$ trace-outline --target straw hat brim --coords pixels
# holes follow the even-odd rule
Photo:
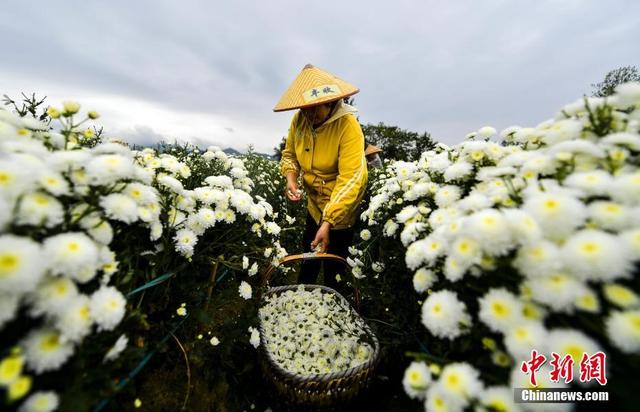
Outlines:
[[[366,147],[365,151],[365,155],[367,156],[369,155],[383,152],[384,151],[376,146],[370,144]]]
[[[359,92],[358,88],[326,71],[314,66],[307,64],[285,92],[273,110],[277,112],[310,107],[339,100],[355,94]]]

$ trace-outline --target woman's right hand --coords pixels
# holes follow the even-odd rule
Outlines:
[[[298,187],[297,183],[293,180],[288,180],[286,187],[286,195],[289,200],[293,202],[299,202],[302,198],[302,192]]]

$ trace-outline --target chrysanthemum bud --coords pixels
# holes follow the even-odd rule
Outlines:
[[[89,111],[87,115],[88,115],[89,118],[94,120],[99,118],[100,116],[100,114],[98,112],[94,111]]]
[[[49,107],[47,110],[47,114],[52,118],[54,119],[58,119],[60,117],[61,113],[57,108],[53,107]]]
[[[63,115],[67,117],[71,116],[75,114],[79,111],[80,107],[80,104],[76,102],[72,101],[65,101],[67,102],[63,102]]]

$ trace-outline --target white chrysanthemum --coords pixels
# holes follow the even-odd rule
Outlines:
[[[105,155],[99,155],[88,161],[85,167],[86,173],[92,185],[107,185],[115,182],[119,180],[128,178],[133,174],[134,168],[134,164],[132,158],[117,154],[109,154]]]
[[[584,352],[590,356],[601,350],[597,342],[580,331],[566,328],[560,328],[549,331],[547,342],[548,343],[547,350],[550,352],[554,352],[563,357],[568,354],[573,359],[574,365],[574,376],[579,376],[580,370],[580,365]]]
[[[92,213],[82,218],[79,222],[80,226],[87,231],[87,232],[93,239],[101,244],[106,245],[110,244],[113,238],[113,229],[107,220],[106,220],[96,213]]]
[[[632,173],[622,173],[614,178],[612,184],[608,187],[610,196],[615,200],[625,204],[636,205],[640,202],[640,171],[636,171]]]
[[[523,321],[523,304],[521,300],[510,292],[503,288],[495,288],[488,291],[483,297],[479,299],[479,311],[478,316],[491,330],[503,333],[519,323]]]
[[[493,411],[508,412],[519,412],[520,408],[515,404],[512,389],[505,386],[492,386],[484,389],[479,395],[479,402],[483,407]]]
[[[459,187],[452,185],[447,185],[442,187],[435,193],[435,201],[439,208],[443,208],[447,207],[451,205],[461,197],[461,191]]]
[[[605,324],[606,331],[610,342],[624,353],[631,354],[638,354],[640,351],[640,310],[621,311],[615,311],[606,319]]]
[[[415,273],[413,277],[413,285],[415,290],[420,293],[424,292],[428,289],[437,281],[437,277],[434,272],[428,269],[424,268],[419,268]]]
[[[620,238],[624,243],[631,257],[635,261],[640,260],[640,228],[630,230],[620,233]]]
[[[16,223],[20,225],[31,225],[38,226],[42,225],[48,228],[52,228],[64,222],[64,210],[62,204],[55,198],[49,195],[39,192],[33,192],[25,195],[21,198],[17,212],[17,216]]]
[[[221,175],[219,176],[209,176],[205,179],[205,183],[213,187],[217,187],[225,189],[229,189],[233,188],[233,183],[232,179],[228,176]]]
[[[419,214],[419,208],[416,206],[412,205],[404,207],[396,216],[395,219],[398,223],[405,223],[412,219],[417,215]]]
[[[611,187],[612,179],[610,174],[601,170],[590,170],[592,171],[577,172],[573,173],[566,178],[563,183],[565,186],[582,190],[585,194],[590,195],[599,196],[608,193]]]
[[[497,131],[495,128],[488,126],[484,126],[477,131],[478,135],[483,138],[487,138],[496,135]]]
[[[128,339],[126,335],[122,333],[119,337],[114,344],[108,351],[105,355],[103,359],[103,363],[117,359],[122,352],[126,347],[128,343]]]
[[[27,366],[37,374],[59,369],[73,354],[73,344],[70,342],[64,342],[60,339],[60,335],[56,330],[43,328],[45,329],[40,329],[32,330],[22,343]]]
[[[95,273],[97,266],[98,250],[95,243],[85,234],[81,232],[69,232],[47,238],[44,242],[44,250],[48,260],[50,270],[55,274],[66,276],[70,276],[81,281],[87,281],[91,279]]]
[[[565,119],[550,123],[546,127],[542,127],[543,135],[543,140],[548,146],[552,146],[558,143],[580,137],[580,134],[584,126],[581,121],[573,119]]]
[[[0,331],[6,323],[14,319],[15,316],[20,305],[21,295],[14,293],[0,293]]]
[[[452,398],[458,398],[463,402],[465,406],[474,398],[480,394],[483,388],[482,383],[479,378],[479,372],[468,363],[459,362],[449,364],[443,368],[438,381],[442,386],[446,393]]]
[[[253,200],[251,196],[247,193],[241,190],[235,189],[231,194],[229,201],[232,206],[241,214],[247,214],[250,210],[253,205]]]
[[[179,229],[174,237],[175,245],[175,249],[185,257],[190,258],[193,254],[195,246],[198,240],[197,236],[192,230],[188,229]]]
[[[633,107],[637,108],[640,104],[640,82],[635,81],[631,81],[615,86],[615,92],[616,102],[619,108],[628,109],[626,108]]]
[[[115,193],[105,196],[100,199],[100,206],[104,209],[107,216],[113,219],[121,221],[125,223],[132,223],[138,220],[139,217],[137,204],[133,199],[125,195],[118,193]]]
[[[383,229],[383,233],[386,237],[390,237],[394,235],[399,227],[399,225],[395,222],[393,220],[389,219],[385,224]]]
[[[412,362],[406,370],[405,370],[402,383],[405,391],[410,398],[417,399],[425,399],[427,389],[432,380],[431,373],[427,365],[423,362]]]
[[[363,229],[360,233],[360,237],[361,239],[366,241],[370,239],[371,237],[371,232],[367,229]]]
[[[488,209],[474,213],[465,219],[464,224],[465,232],[474,237],[479,243],[482,250],[489,255],[494,256],[502,255],[508,252],[513,246],[513,241],[511,231],[508,222],[502,213],[494,209]]]
[[[464,399],[460,397],[452,397],[444,388],[442,384],[438,383],[430,386],[426,393],[425,408],[426,412],[463,412],[465,405]]]
[[[211,208],[207,207],[201,207],[196,214],[196,218],[201,226],[206,229],[214,226],[216,222],[216,217],[215,213]]]
[[[536,152],[536,153],[526,160],[521,169],[525,176],[530,175],[534,176],[540,174],[551,174],[555,172],[558,166],[554,159],[544,153],[540,153]]]
[[[540,225],[546,237],[555,240],[562,240],[578,227],[583,224],[586,216],[586,209],[583,203],[571,196],[559,193],[542,192],[537,194],[533,194],[527,197],[523,205],[523,209],[531,215]]]
[[[503,209],[502,212],[505,217],[512,232],[514,240],[521,244],[529,244],[540,239],[542,236],[542,230],[534,218],[528,213],[519,209]]]
[[[70,188],[68,182],[58,173],[47,170],[42,173],[38,176],[38,182],[41,188],[51,194],[55,196],[70,195]]]
[[[609,284],[604,284],[602,288],[603,294],[606,300],[619,307],[624,308],[628,308],[639,307],[640,299],[636,293],[630,288],[620,284],[611,283]]]
[[[2,235],[0,238],[0,292],[16,293],[19,292],[26,292],[34,289],[46,270],[46,259],[44,259],[40,245],[29,238],[10,235]]]
[[[75,283],[70,279],[66,277],[50,277],[48,276],[43,279],[29,298],[31,304],[30,313],[33,316],[40,316],[46,314],[56,314],[60,313],[66,308],[67,304],[75,298],[78,293],[78,289]]]
[[[151,203],[158,203],[158,196],[154,188],[140,183],[135,182],[127,184],[127,185],[122,193],[128,196],[132,199],[139,205],[145,205]]]
[[[584,284],[573,277],[561,272],[553,272],[546,276],[537,276],[528,284],[531,290],[531,296],[535,301],[546,305],[556,311],[568,312],[572,310],[575,302],[584,290]]]
[[[81,342],[83,338],[87,336],[91,331],[92,321],[90,311],[90,299],[86,295],[80,294],[72,298],[60,311],[55,323],[56,327],[61,333],[61,340],[66,341],[68,340],[76,343]]]
[[[559,269],[562,266],[560,249],[553,243],[549,241],[542,239],[521,247],[517,252],[516,257],[512,263],[519,272],[528,277],[534,278],[548,275]]]
[[[112,330],[118,325],[125,315],[125,311],[126,301],[123,295],[115,287],[103,286],[91,295],[90,309],[91,317],[95,322],[99,330]]]
[[[463,302],[458,299],[455,293],[448,290],[443,290],[431,294],[425,301],[422,306],[422,322],[432,334],[438,337],[452,340],[464,333],[462,326],[470,326],[471,319]]]
[[[517,364],[530,359],[532,350],[536,350],[541,353],[547,353],[546,349],[547,331],[541,322],[533,321],[525,321],[513,326],[505,332],[504,341],[507,350]]]
[[[157,177],[158,184],[159,184],[178,194],[182,194],[184,192],[184,188],[181,182],[175,178],[171,176],[167,175],[161,175]]]
[[[59,407],[59,396],[54,391],[37,391],[30,395],[24,403],[19,407],[18,412],[53,412]]]
[[[601,231],[588,229],[577,232],[567,240],[562,249],[562,259],[565,266],[572,274],[581,279],[588,280],[610,280],[627,277],[632,269],[631,259],[625,244],[619,237]]]
[[[239,294],[243,299],[247,300],[251,298],[252,296],[252,289],[250,285],[245,281],[242,281],[238,289],[239,293]]]
[[[405,262],[410,270],[414,270],[425,263],[432,264],[440,256],[445,253],[445,249],[446,245],[445,241],[437,236],[431,235],[426,238],[412,243],[407,249],[405,257]]]
[[[591,221],[600,228],[616,231],[622,230],[628,227],[632,224],[632,211],[625,206],[614,202],[606,201],[596,201],[588,205],[588,215]]]
[[[259,346],[260,342],[260,334],[257,328],[249,327],[248,329],[250,333],[250,344],[256,348]]]
[[[449,182],[459,180],[464,178],[468,176],[472,173],[473,169],[473,165],[465,161],[457,161],[447,168],[444,173],[444,177],[445,181]]]
[[[444,277],[448,280],[452,282],[456,282],[460,280],[472,265],[471,261],[461,260],[457,255],[450,255],[446,257],[443,270]]]

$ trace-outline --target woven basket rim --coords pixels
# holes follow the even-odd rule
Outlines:
[[[266,355],[269,363],[277,373],[286,377],[302,383],[315,382],[327,383],[333,380],[348,377],[356,374],[363,370],[373,367],[378,363],[380,348],[378,339],[364,319],[356,312],[346,298],[334,289],[323,285],[309,284],[300,284],[296,285],[290,285],[270,287],[263,296],[262,299],[273,294],[296,289],[301,285],[306,289],[320,289],[326,292],[335,294],[338,298],[343,300],[349,307],[353,315],[358,317],[362,320],[364,327],[364,332],[371,338],[373,345],[373,354],[367,361],[357,366],[337,372],[318,374],[305,375],[289,372],[276,363],[264,343],[261,345],[263,353]],[[262,341],[265,342],[263,325],[261,320],[259,324],[259,329]]]

